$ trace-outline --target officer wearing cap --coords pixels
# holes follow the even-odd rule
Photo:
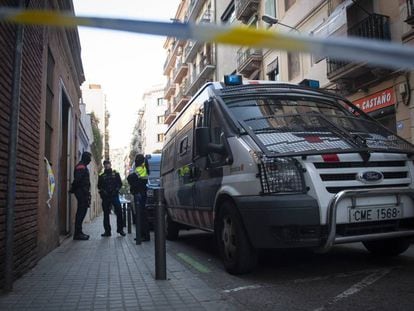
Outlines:
[[[104,168],[104,172],[99,175],[98,182],[98,187],[102,200],[102,207],[104,215],[103,224],[105,232],[100,236],[105,237],[111,236],[110,216],[111,206],[113,204],[117,220],[117,232],[122,236],[126,235],[123,230],[123,222],[121,204],[119,198],[119,191],[122,186],[122,182],[119,173],[111,168],[111,163],[108,159],[103,162]]]
[[[84,234],[82,230],[82,223],[86,215],[87,210],[90,206],[90,201],[91,197],[90,192],[90,177],[89,172],[87,166],[91,161],[91,153],[87,152],[83,152],[81,157],[81,161],[75,166],[74,173],[74,179],[71,186],[70,192],[74,194],[77,200],[78,205],[75,220],[75,230],[73,240],[89,240],[89,235]]]

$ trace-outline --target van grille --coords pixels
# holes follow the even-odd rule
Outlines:
[[[321,180],[324,184],[326,189],[329,193],[335,194],[343,190],[351,190],[373,188],[398,187],[406,187],[410,185],[411,181],[411,177],[409,173],[409,169],[406,161],[380,161],[364,162],[317,162],[313,163],[319,174]],[[381,172],[384,179],[376,183],[364,183],[358,180],[358,174],[367,171],[374,171]]]

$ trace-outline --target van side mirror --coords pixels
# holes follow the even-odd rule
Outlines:
[[[196,147],[196,153],[201,156],[207,156],[208,154],[208,145],[210,142],[210,135],[209,128],[207,127],[199,127],[195,129]]]
[[[207,156],[210,152],[219,154],[224,155],[226,154],[226,149],[224,145],[225,144],[217,144],[211,143],[210,136],[210,132],[208,127],[198,127],[200,128],[196,128],[196,145],[197,151],[196,153],[201,156]]]

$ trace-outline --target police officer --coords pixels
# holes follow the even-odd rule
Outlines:
[[[91,195],[90,194],[90,179],[89,172],[87,166],[91,161],[91,153],[87,152],[83,152],[81,157],[81,161],[75,166],[74,173],[74,179],[70,191],[72,193],[74,193],[77,200],[78,205],[75,220],[75,230],[73,240],[89,240],[89,235],[84,234],[82,230],[82,223],[85,217],[90,204]]]
[[[134,202],[135,210],[140,213],[140,228],[142,239],[142,241],[150,241],[150,235],[148,219],[148,215],[146,207],[146,194],[147,186],[149,171],[148,164],[143,154],[138,154],[135,159],[135,168],[134,173],[128,176],[128,183],[130,184],[130,188],[131,192],[134,196]]]
[[[113,204],[117,220],[117,232],[122,236],[126,235],[123,229],[123,222],[121,204],[119,198],[119,191],[122,186],[122,182],[119,173],[111,168],[111,163],[108,159],[103,162],[104,168],[104,172],[99,175],[98,182],[98,187],[102,200],[102,207],[104,215],[103,224],[105,232],[100,236],[105,237],[111,236],[110,216],[111,206]]]

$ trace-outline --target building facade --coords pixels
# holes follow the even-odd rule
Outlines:
[[[68,193],[73,174],[73,169],[78,159],[78,147],[80,114],[79,101],[81,97],[80,86],[85,79],[81,60],[79,36],[76,29],[63,29],[35,26],[24,26],[23,39],[22,68],[15,67],[17,26],[6,24],[0,24],[0,132],[0,285],[4,284],[5,275],[9,275],[6,269],[7,254],[13,254],[12,274],[17,278],[34,266],[38,260],[59,245],[60,241],[72,232],[76,208],[76,199]],[[12,87],[14,79],[21,76],[21,87],[16,89],[20,103],[18,128],[16,188],[13,197],[8,197],[8,169],[11,163],[8,154],[10,132],[10,119],[12,103]],[[29,9],[42,9],[46,8],[73,12],[73,5],[71,0],[57,1],[33,0],[27,3]],[[48,205],[48,176],[46,168],[46,160],[50,163],[55,179],[55,190]],[[6,215],[9,202],[14,202],[11,207],[15,216],[7,219]],[[17,6],[18,1],[4,0],[1,5]],[[14,234],[10,234],[7,224],[11,224]],[[5,243],[9,236],[12,243]]]
[[[121,179],[124,180],[128,171],[129,155],[129,147],[123,147],[119,148],[115,148],[110,150],[110,157],[112,169],[116,170],[120,175]]]
[[[144,154],[156,153],[160,153],[163,146],[164,136],[167,127],[164,121],[165,117],[165,112],[167,108],[166,102],[164,99],[164,89],[162,84],[151,88],[146,91],[143,96],[143,113],[141,117],[141,132],[142,150]]]
[[[363,63],[346,62],[319,55],[244,47],[239,48],[178,41],[173,38],[168,38],[164,46],[168,54],[163,72],[169,78],[164,94],[168,104],[165,119],[167,124],[171,123],[197,89],[208,80],[222,81],[224,74],[236,73],[242,75],[246,79],[259,79],[298,83],[305,79],[318,80],[322,88],[330,90],[346,97],[384,125],[404,138],[414,141],[414,128],[411,113],[413,106],[413,74],[402,69],[398,70],[369,66]],[[181,2],[177,10],[176,17],[177,21],[188,21],[203,22],[203,12],[212,12],[210,22],[220,24],[242,24],[257,28],[296,33],[304,35],[325,37],[334,36],[351,36],[410,44],[414,42],[414,0],[400,0],[396,1],[376,0],[243,0],[215,1],[193,0]],[[187,87],[199,70],[192,70],[208,51],[212,52],[214,63],[208,74],[203,74],[198,84],[194,84],[192,88]],[[189,51],[192,46],[201,47],[194,58]]]
[[[109,114],[106,109],[106,96],[100,84],[95,84],[86,82],[81,86],[83,102],[84,102],[86,106],[86,111],[88,114],[93,113],[99,122],[98,125],[102,140],[102,158],[109,158],[109,135],[108,130],[109,118]]]
[[[191,98],[203,84],[209,81],[215,81],[217,78],[215,74],[216,66],[216,44],[187,40],[180,40],[170,37],[166,39],[164,46],[167,52],[167,57],[164,66],[164,74],[167,78],[167,83],[164,90],[164,97],[167,101],[168,108],[165,113],[165,124],[171,124],[177,114],[181,111]],[[184,0],[180,2],[175,17],[176,22],[216,23],[216,0]]]
[[[143,153],[143,149],[142,142],[143,139],[142,134],[142,127],[144,110],[140,109],[138,112],[137,116],[137,120],[135,124],[133,129],[130,147],[129,158],[129,166],[132,167],[136,155],[142,153]]]

